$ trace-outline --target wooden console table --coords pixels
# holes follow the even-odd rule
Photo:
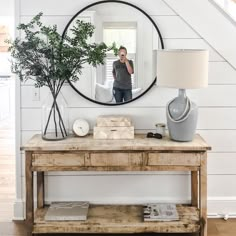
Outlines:
[[[62,141],[52,142],[42,140],[40,135],[35,135],[21,150],[25,150],[26,198],[26,220],[29,227],[29,234],[36,233],[146,233],[150,232],[169,233],[189,233],[200,232],[202,236],[207,236],[207,150],[211,149],[200,136],[197,134],[192,142],[176,142],[172,141],[167,137],[161,140],[151,138],[147,138],[143,135],[136,135],[134,140],[94,140],[91,135],[84,138],[70,137]],[[191,171],[191,193],[192,205],[176,205],[180,216],[180,220],[172,222],[144,222],[143,217],[142,206],[138,205],[93,205],[89,208],[88,221],[79,221],[53,222],[45,221],[44,218],[47,208],[44,203],[44,172],[49,171]],[[34,198],[33,185],[34,172],[37,172],[37,207],[34,214]]]

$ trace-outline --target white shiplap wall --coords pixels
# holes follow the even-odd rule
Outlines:
[[[199,105],[199,112],[198,131],[208,142],[214,148],[209,155],[208,174],[208,184],[209,215],[217,213],[236,212],[236,165],[235,153],[236,149],[236,71],[208,43],[162,0],[134,0],[128,1],[135,4],[151,15],[159,27],[164,38],[165,48],[209,48],[210,54],[209,88],[187,92],[189,97]],[[104,173],[86,172],[82,173],[74,172],[48,173],[46,179],[46,200],[87,200],[100,203],[105,202],[138,203],[157,200],[179,202],[188,202],[190,198],[190,182],[189,173],[182,172],[140,173]],[[165,121],[165,104],[177,94],[176,90],[155,87],[146,95],[137,101],[118,107],[109,107],[97,105],[85,100],[75,93],[69,86],[65,86],[62,91],[70,107],[70,124],[76,118],[81,117],[87,119],[93,127],[97,115],[110,114],[126,114],[132,116],[137,132],[145,132],[154,128],[155,123]],[[29,20],[40,11],[44,12],[43,22],[50,24],[57,24],[60,31],[62,32],[69,19],[80,9],[94,1],[90,0],[82,0],[78,1],[70,0],[43,0],[39,1],[19,0],[17,6],[17,15],[20,22],[24,22]],[[28,83],[19,85],[20,99],[19,103],[20,133],[20,144],[22,145],[34,134],[40,132],[41,122],[40,109],[41,103],[47,94],[47,88],[40,89],[40,101],[32,101],[33,84]],[[17,198],[15,206],[15,218],[22,218],[23,214],[24,192],[24,154],[20,152],[17,161]]]

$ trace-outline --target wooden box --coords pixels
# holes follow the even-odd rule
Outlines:
[[[123,139],[134,139],[134,126],[124,127],[118,127],[120,126],[112,127],[96,127],[95,125],[93,135],[94,133],[94,139],[112,139],[116,140]]]
[[[132,126],[131,118],[126,116],[119,116],[113,115],[109,115],[107,116],[98,116],[97,119],[97,126],[100,127],[125,127]]]

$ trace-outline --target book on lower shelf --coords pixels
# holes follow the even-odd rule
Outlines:
[[[87,220],[88,209],[89,207],[89,202],[83,201],[77,201],[75,202],[52,202],[48,209],[48,210],[45,216],[45,220],[48,221],[82,221]]]
[[[144,220],[145,221],[175,221],[179,220],[179,216],[175,204],[165,204],[158,203],[154,204],[147,204],[143,206]]]

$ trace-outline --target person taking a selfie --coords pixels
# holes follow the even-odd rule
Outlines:
[[[113,87],[113,93],[117,104],[118,103],[128,101],[132,99],[132,89],[131,74],[133,74],[134,73],[133,62],[132,60],[128,60],[127,57],[127,50],[125,47],[121,46],[119,49],[119,53],[118,54],[119,58],[120,59],[113,62],[113,72],[112,70],[114,80]]]

